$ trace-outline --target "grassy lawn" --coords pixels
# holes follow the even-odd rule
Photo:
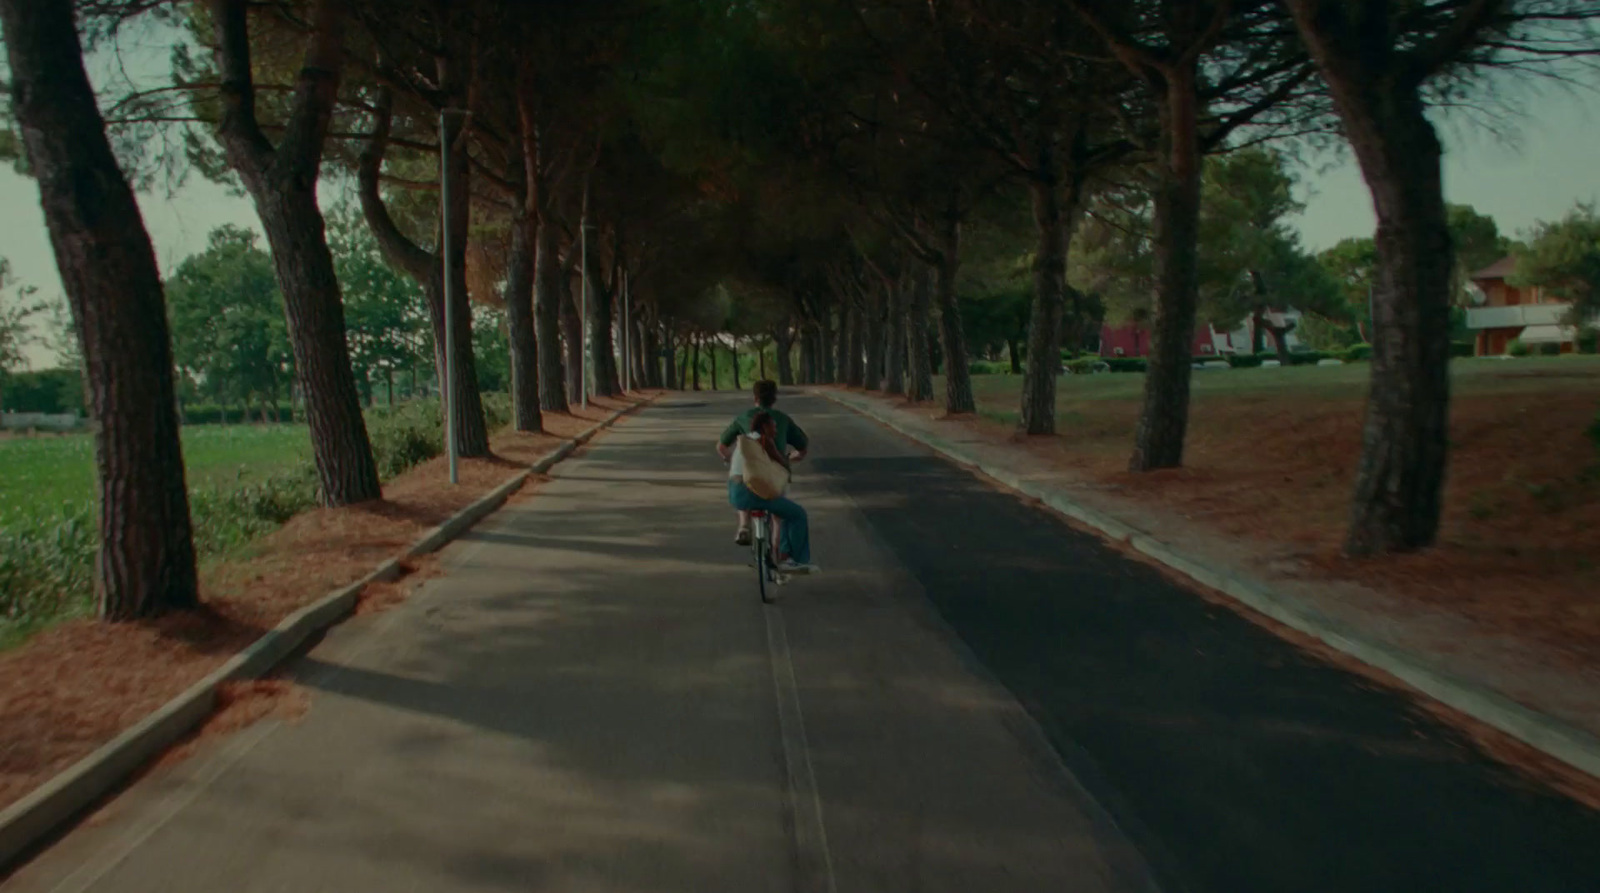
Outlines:
[[[1239,398],[1269,400],[1277,397],[1355,399],[1365,398],[1370,368],[1365,362],[1333,366],[1195,370],[1192,377],[1192,399],[1197,407],[1213,401]],[[1454,393],[1462,396],[1586,391],[1593,394],[1600,385],[1600,356],[1567,356],[1556,358],[1528,358],[1516,360],[1480,359],[1455,360],[1451,366]],[[1071,423],[1105,409],[1101,402],[1141,402],[1145,375],[1130,373],[1106,373],[1097,375],[1064,376],[1059,380],[1057,403],[1063,434]],[[974,393],[980,414],[998,421],[1014,424],[1018,421],[1022,376],[1004,375],[973,376]],[[934,392],[942,394],[942,379]]]
[[[64,507],[77,506],[95,499],[92,435],[77,435],[0,438],[0,523],[0,527],[61,512]],[[184,428],[182,435],[187,476],[191,486],[207,486],[260,476],[311,457],[308,433],[303,426],[270,425],[266,426],[196,426]]]
[[[1453,362],[1448,465],[1439,541],[1435,549],[1375,562],[1349,562],[1339,558],[1360,451],[1369,372],[1367,364],[1195,371],[1183,469],[1136,475],[1126,470],[1142,400],[1143,374],[1064,376],[1058,388],[1058,437],[1015,438],[1021,377],[1008,375],[974,376],[978,429],[1110,492],[1168,516],[1179,516],[1238,542],[1260,543],[1393,592],[1581,653],[1587,662],[1600,658],[1600,517],[1600,448],[1587,433],[1600,417],[1600,356],[1510,359],[1461,359]]]

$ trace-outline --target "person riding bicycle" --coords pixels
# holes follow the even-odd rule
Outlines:
[[[744,485],[742,460],[734,446],[741,437],[753,437],[761,441],[763,449],[775,461],[787,468],[792,460],[804,459],[809,445],[807,435],[791,417],[773,408],[777,398],[777,385],[769,380],[763,380],[754,385],[755,406],[734,419],[723,432],[715,449],[725,462],[731,460],[729,476],[729,501],[738,511],[739,524],[735,540],[740,545],[749,545],[750,539],[748,511],[764,509],[780,521],[780,561],[788,565],[780,569],[788,573],[804,573],[812,570],[809,560],[808,521],[804,509],[792,500],[782,496],[769,500],[761,498]]]

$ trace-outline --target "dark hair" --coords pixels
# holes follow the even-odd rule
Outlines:
[[[777,383],[771,380],[761,380],[756,382],[753,387],[753,394],[758,404],[765,408],[771,408],[777,400]]]
[[[759,436],[762,447],[768,456],[774,461],[787,468],[788,464],[783,454],[778,448],[776,442],[776,423],[770,414],[764,411],[758,411],[752,416],[749,426],[750,432],[755,433]]]

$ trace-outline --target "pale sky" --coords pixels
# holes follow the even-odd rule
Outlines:
[[[1495,218],[1502,232],[1514,235],[1539,220],[1561,217],[1576,202],[1600,199],[1600,92],[1547,89],[1540,91],[1518,86],[1519,117],[1510,122],[1515,137],[1508,141],[1473,123],[1448,120],[1439,128],[1446,145],[1445,186],[1448,201],[1470,204]],[[212,228],[228,223],[261,229],[249,201],[196,176],[175,194],[142,195],[139,201],[163,271],[171,271],[184,257],[202,249]],[[1305,173],[1306,209],[1297,222],[1307,249],[1321,250],[1348,236],[1370,235],[1374,225],[1370,197],[1352,160],[1324,159],[1329,168]],[[0,256],[8,257],[18,280],[38,287],[42,296],[59,295],[61,288],[33,182],[6,169],[0,170]],[[29,356],[34,368],[45,368],[55,359],[37,348]]]

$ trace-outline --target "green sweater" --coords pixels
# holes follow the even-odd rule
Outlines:
[[[789,447],[802,451],[808,449],[808,439],[806,434],[794,420],[781,411],[767,408],[766,412],[773,418],[776,430],[776,445],[780,453],[786,455]],[[724,446],[732,446],[740,435],[749,433],[751,421],[758,412],[763,411],[760,407],[751,407],[733,420],[721,434],[720,443]]]

